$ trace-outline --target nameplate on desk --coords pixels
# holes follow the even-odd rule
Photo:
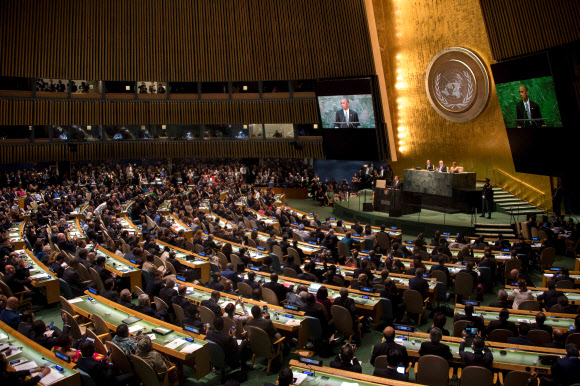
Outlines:
[[[410,332],[414,332],[414,327],[401,325],[395,324],[394,327],[395,330]]]
[[[306,357],[301,356],[300,358],[299,356],[299,362],[311,365],[318,366],[322,366],[323,362],[320,360],[318,360]]]

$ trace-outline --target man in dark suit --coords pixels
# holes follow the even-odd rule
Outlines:
[[[149,284],[146,289],[147,296],[148,294],[151,300],[152,299],[156,296],[159,296],[159,293],[164,286],[163,281],[163,273],[160,271],[156,271],[152,281]]]
[[[16,274],[14,266],[10,265],[6,265],[5,269],[4,282],[11,290],[14,294],[21,292],[30,291],[29,288],[31,285],[31,279],[19,279]]]
[[[118,292],[114,290],[115,283],[113,279],[108,279],[104,284],[105,289],[102,291],[100,295],[111,301],[116,302],[118,302],[119,298],[119,296]]]
[[[172,303],[171,301],[173,297],[178,295],[178,293],[175,289],[175,280],[173,279],[167,279],[166,284],[166,286],[160,290],[159,295],[158,297],[162,300],[168,305],[170,313],[171,312],[173,312],[172,307]]]
[[[370,363],[374,366],[375,361],[378,356],[384,355],[388,355],[389,350],[398,350],[401,354],[401,358],[400,363],[406,368],[409,362],[407,351],[405,347],[394,342],[395,336],[395,330],[389,326],[384,329],[383,333],[385,341],[374,346],[372,352]]]
[[[306,294],[305,304],[300,308],[305,314],[307,316],[313,317],[317,318],[320,322],[322,329],[322,333],[324,337],[328,337],[332,335],[334,329],[329,329],[329,325],[323,310],[315,306],[316,300],[314,295],[310,293]]]
[[[387,359],[388,367],[384,369],[375,368],[372,376],[384,377],[382,378],[390,379],[407,382],[409,381],[409,375],[405,373],[401,374],[397,370],[402,361],[402,356],[400,351],[396,349],[389,349],[387,353]]]
[[[232,281],[235,290],[236,288],[237,290],[237,283],[242,280],[240,278],[234,270],[233,264],[231,263],[227,263],[226,265],[226,269],[220,273],[222,277],[224,277]]]
[[[259,288],[260,288],[260,283],[257,281],[255,281],[256,274],[254,274],[256,273],[251,271],[246,275],[249,277],[242,282],[250,286],[252,290]]]
[[[105,264],[106,260],[105,256],[99,256],[97,259],[97,265],[93,267],[98,274],[104,284],[106,280],[114,278],[113,277],[112,273],[108,271],[105,267]]]
[[[398,176],[395,176],[393,180],[392,187],[394,189],[402,189],[403,184],[400,181]]]
[[[560,358],[551,366],[551,373],[557,385],[569,385],[577,383],[580,378],[580,360],[578,357],[579,354],[577,345],[573,343],[566,344],[566,358]]]
[[[336,128],[358,128],[361,126],[359,120],[357,112],[353,110],[349,109],[349,98],[341,98],[341,109],[336,112],[334,126]]]
[[[247,321],[246,326],[257,327],[263,330],[267,333],[270,338],[272,343],[276,341],[281,338],[281,336],[271,320],[269,318],[269,314],[266,313],[263,317],[261,308],[257,305],[252,307],[251,312],[253,318]]]
[[[489,322],[486,332],[486,336],[488,336],[496,329],[505,329],[511,331],[516,337],[518,334],[518,330],[514,322],[508,321],[510,314],[507,309],[502,309],[499,313],[499,320],[493,320]]]
[[[516,105],[516,114],[517,122],[516,124],[518,128],[524,127],[525,128],[538,127],[542,127],[546,125],[542,119],[541,121],[542,116],[539,105],[528,98],[529,93],[528,89],[526,85],[523,84],[519,86],[519,92],[521,100]]]
[[[341,296],[335,299],[333,304],[336,305],[341,306],[347,309],[351,315],[353,322],[357,319],[357,314],[358,312],[354,300],[348,296],[349,292],[347,288],[342,287],[339,292]],[[356,329],[356,325],[352,327]]]
[[[80,265],[79,260],[75,259],[72,259],[69,266],[64,270],[62,278],[69,286],[71,290],[74,297],[82,296],[87,285],[91,281],[84,282],[76,271],[76,268]]]
[[[136,306],[131,302],[132,297],[131,292],[127,289],[123,289],[120,294],[120,296],[118,304],[125,307],[132,309]]]
[[[530,346],[535,346],[535,344],[528,339],[528,333],[530,329],[530,327],[528,323],[521,323],[519,327],[519,336],[509,337],[507,339],[507,343],[512,344]]]
[[[530,324],[530,330],[542,330],[548,332],[551,336],[553,332],[553,328],[551,326],[545,325],[546,315],[542,312],[538,312],[535,317],[536,323]]]
[[[427,160],[426,166],[425,169],[429,171],[432,171],[433,170],[433,166],[430,161],[431,160]]]
[[[340,354],[331,362],[329,366],[336,369],[358,373],[362,373],[362,369],[361,364],[358,360],[354,355],[354,350],[350,345],[346,344],[341,348]]]
[[[437,169],[436,170],[440,172],[447,172],[447,166],[445,165],[444,164],[442,160],[440,160],[439,163],[439,165]]]
[[[138,298],[139,305],[132,308],[136,311],[152,317],[155,317],[155,312],[151,306],[151,303],[148,295],[146,294],[141,294]]]
[[[213,290],[215,291],[212,291],[210,299],[204,300],[201,302],[201,306],[207,307],[209,309],[214,312],[214,313],[217,317],[221,317],[222,316],[222,312],[221,308],[218,304],[219,301],[221,296],[219,291]]]
[[[270,282],[265,283],[262,288],[267,288],[271,290],[275,293],[277,297],[279,302],[281,302],[286,299],[286,295],[288,292],[292,292],[292,287],[288,287],[288,288],[283,285],[278,283],[278,276],[275,272],[270,275]]]
[[[185,296],[187,292],[187,286],[182,284],[178,287],[178,294],[174,296],[171,299],[171,303],[179,305],[183,310],[185,315],[189,315],[194,307],[191,303]]]
[[[238,344],[231,331],[224,331],[224,321],[222,317],[216,317],[213,322],[213,329],[211,329],[207,332],[206,339],[212,341],[222,348],[226,356],[226,363],[232,368],[237,368],[240,364],[240,352]]]
[[[482,211],[480,217],[485,217],[485,213],[488,212],[488,219],[490,219],[491,215],[493,200],[493,196],[494,194],[493,189],[490,183],[490,179],[486,177],[485,183],[482,189]]]
[[[421,267],[415,270],[415,276],[409,279],[409,289],[417,291],[423,296],[423,299],[425,299],[428,293],[429,285],[428,281],[423,278],[424,271]]]
[[[466,304],[464,310],[465,315],[458,315],[456,316],[455,321],[459,321],[464,320],[470,321],[473,327],[478,328],[478,331],[483,331],[484,327],[484,322],[482,317],[473,315],[474,309],[473,305],[471,304]]]
[[[93,358],[95,352],[94,343],[90,341],[86,340],[80,346],[81,355],[76,362],[76,367],[82,370],[90,376],[94,382],[98,385],[113,384],[111,385],[122,384],[135,384],[134,375],[130,374],[126,374],[115,376],[115,373],[119,371],[111,364],[108,365],[106,360],[97,360]]]
[[[460,357],[464,363],[468,366],[480,366],[485,367],[489,369],[493,362],[493,355],[490,350],[485,344],[484,339],[477,335],[473,340],[472,345],[473,352],[468,352],[464,351],[465,345],[466,332],[464,330],[463,335],[463,339],[460,344],[459,349],[459,353]]]
[[[444,359],[449,361],[453,359],[453,356],[448,345],[440,343],[442,338],[442,332],[438,327],[433,327],[430,332],[430,342],[423,342],[420,347],[419,354],[420,356],[427,355],[434,355],[442,357]]]
[[[210,289],[220,291],[224,291],[224,287],[220,282],[221,278],[221,274],[218,272],[214,272],[212,275],[213,280],[212,281],[208,283],[207,287]]]

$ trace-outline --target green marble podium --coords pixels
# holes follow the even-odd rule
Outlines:
[[[445,173],[422,170],[406,169],[404,173],[403,190],[409,192],[432,195],[446,197],[453,197],[455,192],[459,190],[464,190],[475,189],[476,185],[476,173],[469,172],[459,173]]]

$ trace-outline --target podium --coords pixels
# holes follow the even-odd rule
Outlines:
[[[388,213],[390,217],[399,217],[406,214],[416,213],[421,211],[421,200],[413,195],[400,189],[386,188],[375,188],[373,196],[373,209],[376,211]]]

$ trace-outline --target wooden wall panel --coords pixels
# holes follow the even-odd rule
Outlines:
[[[316,99],[294,100],[248,101],[100,101],[0,99],[0,125],[128,125],[151,124],[215,124],[284,123],[308,124],[319,122]]]
[[[363,0],[343,0],[339,3],[326,0],[135,0],[131,1],[103,0],[3,0],[0,5],[0,75],[13,76],[100,80],[163,81],[246,81],[357,76],[374,74]]]
[[[499,60],[547,49],[580,39],[580,0],[504,0],[500,1],[494,0],[479,0],[492,52],[493,58]]]
[[[4,164],[15,163],[102,160],[108,160],[142,158],[286,158],[324,158],[323,150],[321,141],[219,141],[205,142],[201,141],[185,142],[110,142],[67,144],[4,145],[0,145],[0,163]]]

